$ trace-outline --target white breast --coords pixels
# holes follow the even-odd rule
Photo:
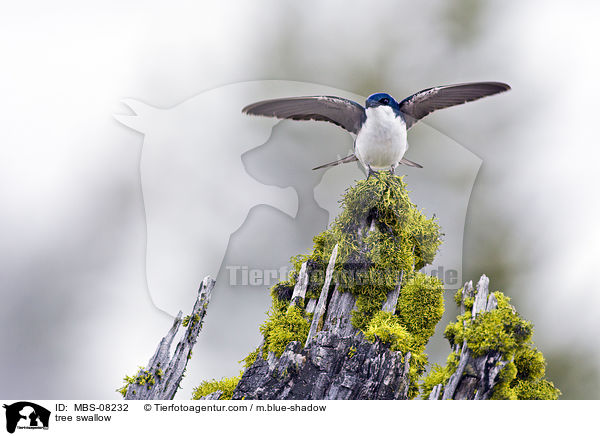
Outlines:
[[[398,165],[407,149],[407,139],[406,126],[402,118],[397,116],[389,106],[380,106],[366,109],[366,120],[358,134],[355,141],[355,153],[360,162],[366,167],[369,166],[375,170],[389,169]]]

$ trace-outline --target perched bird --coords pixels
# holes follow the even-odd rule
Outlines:
[[[418,92],[398,102],[387,93],[376,93],[368,97],[364,107],[352,100],[333,96],[316,96],[281,98],[261,101],[249,105],[243,108],[242,113],[273,117],[283,119],[328,121],[335,124],[355,135],[354,146],[354,153],[339,160],[316,167],[315,170],[358,160],[365,168],[369,176],[374,171],[390,170],[393,174],[396,167],[400,164],[421,168],[422,166],[403,157],[408,147],[407,140],[407,130],[419,120],[436,110],[461,104],[509,90],[511,86],[498,82],[476,82],[470,83],[433,87]]]

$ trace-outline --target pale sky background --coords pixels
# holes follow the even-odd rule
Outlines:
[[[3,3],[0,7],[0,293],[0,398],[23,399],[93,398],[114,400],[123,375],[146,363],[171,321],[149,303],[144,272],[146,232],[139,171],[142,136],[118,123],[112,114],[127,112],[119,101],[131,97],[162,108],[174,107],[206,90],[241,81],[277,79],[316,83],[363,95],[385,90],[399,98],[434,85],[479,80],[497,80],[509,83],[514,89],[504,96],[439,112],[429,117],[426,123],[474,153],[483,161],[469,205],[465,234],[463,277],[476,280],[482,272],[490,276],[492,288],[509,294],[521,314],[535,324],[534,340],[548,360],[548,375],[568,398],[598,398],[600,299],[597,279],[600,251],[597,163],[600,156],[595,129],[598,115],[600,64],[600,6],[597,2],[436,0],[417,4],[408,1],[340,2],[222,2],[218,3],[115,1],[81,3],[73,1]],[[201,381],[186,379],[186,392]],[[410,142],[417,148],[417,134]]]

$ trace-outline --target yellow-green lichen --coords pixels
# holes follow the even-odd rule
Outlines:
[[[422,399],[428,399],[431,392],[434,387],[439,384],[445,387],[450,377],[455,371],[458,365],[459,357],[457,353],[451,352],[448,357],[445,366],[434,364],[426,377],[422,380],[421,387]]]
[[[146,386],[147,389],[151,389],[151,388],[156,382],[155,376],[160,380],[163,375],[163,371],[159,368],[154,368],[150,370],[146,370],[140,366],[138,372],[136,376],[127,376],[123,377],[124,385],[115,391],[119,392],[125,398],[128,389],[131,384],[136,384],[140,386]]]
[[[554,387],[553,383],[545,379],[545,360],[541,352],[534,348],[531,343],[527,343],[522,346],[517,348],[514,354],[512,361],[508,362],[499,375],[499,382],[492,395],[492,399],[544,400],[556,400],[560,394],[560,391]]]
[[[116,390],[118,392],[125,398],[127,391],[129,387],[132,383],[135,383],[135,377],[134,377],[126,375],[123,379],[124,385]]]
[[[474,298],[473,296],[467,297],[463,297],[463,295],[464,289],[462,288],[456,292],[454,296],[454,300],[457,306],[461,306],[461,302],[465,301],[464,302],[464,305],[466,310],[471,311],[474,303]]]
[[[205,396],[220,390],[222,394],[218,400],[231,400],[234,391],[241,378],[241,373],[238,377],[223,378],[217,381],[218,380],[205,381],[195,388],[193,392],[192,400],[198,400]]]
[[[473,321],[470,311],[466,311],[464,315],[460,315],[455,323],[449,325],[445,331],[445,335],[452,345],[459,344],[466,340],[469,348],[474,356],[480,356],[491,350],[496,351],[511,357],[517,349],[530,340],[533,328],[531,323],[522,319],[515,310],[513,306],[509,304],[510,299],[499,292],[494,293],[498,304],[497,309],[479,314]]]
[[[369,320],[381,307],[386,295],[395,288],[401,275],[405,283],[418,270],[432,261],[441,241],[441,233],[436,220],[426,218],[409,199],[407,190],[402,178],[385,173],[379,173],[366,180],[360,181],[346,192],[342,202],[343,209],[330,228],[315,237],[312,254],[293,257],[294,269],[290,275],[290,281],[287,286],[294,287],[302,262],[308,262],[310,277],[306,300],[320,296],[325,276],[324,272],[334,246],[338,244],[338,254],[335,266],[335,279],[341,292],[351,292],[359,299],[353,322],[354,327],[364,329]]]
[[[419,346],[425,346],[434,332],[437,324],[444,313],[443,284],[438,278],[419,273],[416,273],[402,286],[396,310],[401,323],[413,337]]]
[[[448,325],[444,334],[452,346],[462,346],[464,340],[474,357],[482,356],[490,352],[500,352],[504,366],[500,372],[491,399],[557,399],[561,392],[550,382],[544,379],[545,371],[545,361],[541,352],[535,349],[531,341],[533,327],[531,323],[521,318],[510,303],[510,299],[500,292],[492,293],[497,301],[497,308],[488,312],[479,313],[473,320],[472,315],[473,297],[464,298],[465,313],[457,317],[457,321]],[[423,381],[422,388],[422,397],[427,398],[433,387],[438,384],[445,385],[457,366],[458,357],[454,352],[445,367],[435,366]],[[462,290],[460,290],[455,298],[458,306],[463,301]]]
[[[351,346],[348,351],[347,355],[349,359],[353,358],[357,351],[357,348],[355,346]]]
[[[427,218],[410,200],[403,178],[382,172],[360,181],[346,191],[342,201],[342,211],[329,228],[314,238],[313,250],[310,254],[296,256],[291,260],[293,267],[288,280],[276,284],[271,290],[273,303],[268,319],[260,329],[264,339],[263,346],[249,354],[243,361],[248,368],[260,354],[264,359],[270,350],[280,355],[288,343],[294,340],[305,341],[311,317],[298,308],[287,309],[302,265],[306,261],[309,280],[303,306],[313,299],[318,299],[323,287],[326,269],[334,246],[339,245],[332,283],[336,283],[340,292],[351,292],[356,299],[356,306],[351,315],[351,324],[371,338],[378,337],[392,349],[411,353],[411,385],[409,392],[412,397],[419,392],[415,381],[424,370],[427,359],[424,348],[443,312],[442,284],[439,280],[416,272],[432,261],[441,242],[440,228],[436,220]],[[395,314],[382,314],[381,310],[388,294],[396,288],[401,276],[403,284]]]
[[[408,397],[413,398],[418,394],[419,390],[417,381],[424,370],[427,362],[427,357],[424,351],[424,345],[419,344],[419,339],[412,335],[402,323],[399,317],[389,312],[379,311],[372,317],[364,331],[366,339],[372,342],[379,340],[393,351],[397,351],[404,355],[410,352],[409,373],[409,384]]]
[[[523,400],[557,400],[561,392],[550,381],[543,379],[532,381],[526,381],[518,380],[512,389],[515,393],[517,398]]]
[[[182,322],[183,327],[187,327],[190,323],[191,320],[191,327],[194,327],[200,320],[200,318],[199,314],[195,314],[194,316],[190,316],[190,315],[185,316]]]
[[[413,337],[401,323],[398,317],[388,312],[378,311],[366,327],[365,334],[366,339],[372,342],[379,340],[383,343],[389,346],[390,350],[404,352],[413,351]]]
[[[276,310],[272,311],[266,322],[261,326],[260,330],[264,338],[264,352],[274,352],[277,357],[280,357],[289,342],[298,341],[305,343],[308,334],[310,326],[304,314],[304,310],[296,306],[289,306],[285,312]]]
[[[240,363],[244,363],[243,367],[246,368],[250,367],[256,360],[258,356],[263,354],[263,348],[264,347],[260,346],[257,348],[240,361],[238,362]],[[267,358],[266,357],[266,353],[265,352],[263,357]]]

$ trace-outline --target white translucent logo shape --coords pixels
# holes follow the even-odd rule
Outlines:
[[[210,325],[205,340],[210,342],[210,330],[219,331],[239,316],[240,327],[256,333],[249,325],[262,322],[269,298],[266,285],[261,287],[261,294],[237,292],[228,277],[241,268],[272,271],[287,266],[290,256],[308,252],[313,236],[326,228],[339,212],[339,200],[346,189],[365,176],[357,164],[348,164],[318,171],[311,168],[349,154],[352,150],[352,136],[339,127],[326,123],[286,121],[243,115],[240,110],[249,103],[268,98],[305,95],[338,95],[364,104],[365,97],[334,88],[308,83],[284,81],[255,81],[233,84],[204,92],[171,108],[161,109],[133,100],[123,101],[136,114],[115,116],[125,125],[144,134],[141,162],[141,176],[147,224],[147,274],[149,291],[155,306],[171,314],[191,308],[201,279],[208,274],[218,278]],[[462,247],[465,219],[470,193],[481,163],[480,159],[451,139],[420,122],[410,130],[408,158],[423,165],[423,169],[400,167],[396,173],[405,174],[412,200],[429,216],[435,213],[446,236],[434,264],[425,271],[436,271],[450,289],[457,289],[462,281]],[[231,343],[226,356],[216,351],[215,362],[236,362],[248,349],[238,350]],[[237,339],[247,347],[247,338],[243,336]],[[231,332],[238,329],[228,325]]]

